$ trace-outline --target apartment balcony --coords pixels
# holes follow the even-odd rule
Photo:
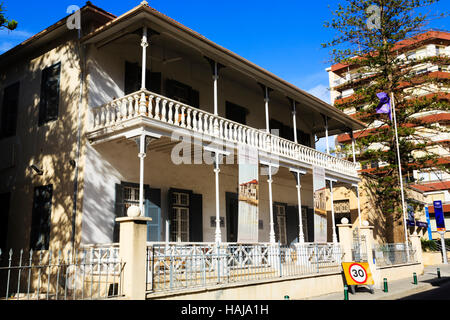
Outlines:
[[[269,160],[276,158],[280,163],[284,163],[305,168],[311,168],[316,165],[325,168],[330,174],[352,180],[357,179],[357,165],[353,163],[318,151],[300,144],[279,137],[266,131],[250,127],[193,107],[146,90],[141,90],[114,100],[102,105],[91,109],[91,126],[87,135],[92,144],[127,136],[134,130],[143,128],[153,133],[158,137],[173,137],[173,133],[178,133],[192,137],[194,141],[198,140],[215,145],[220,148],[231,148],[236,150],[241,146],[256,149],[260,155],[265,155]]]

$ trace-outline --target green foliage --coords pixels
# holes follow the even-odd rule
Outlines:
[[[362,164],[374,161],[386,164],[371,171],[377,177],[377,184],[374,189],[378,197],[377,202],[382,212],[393,215],[395,221],[401,221],[402,212],[395,135],[392,123],[387,114],[377,114],[376,110],[379,100],[376,95],[380,92],[393,93],[394,97],[399,140],[400,160],[403,175],[423,167],[437,167],[442,170],[449,170],[448,167],[437,166],[437,156],[425,151],[424,147],[430,144],[431,140],[427,140],[417,129],[419,126],[424,129],[436,129],[435,124],[425,122],[419,118],[412,116],[420,112],[431,110],[450,110],[448,100],[444,101],[433,95],[420,98],[406,92],[404,88],[416,85],[418,80],[422,84],[434,84],[448,88],[448,80],[430,77],[426,75],[418,77],[413,71],[414,66],[432,60],[445,65],[449,58],[441,56],[410,61],[398,59],[398,42],[415,36],[424,32],[429,19],[447,16],[447,12],[433,18],[429,14],[417,13],[439,0],[343,0],[344,5],[338,4],[333,14],[333,20],[325,23],[325,27],[332,29],[335,33],[333,39],[321,46],[330,49],[332,63],[357,65],[361,74],[371,74],[369,79],[363,77],[352,81],[350,85],[354,88],[356,98],[335,106],[340,109],[355,108],[359,113],[359,119],[369,126],[376,121],[380,123],[376,128],[362,134],[355,133],[356,147],[359,152],[359,160]],[[367,9],[374,5],[379,9],[379,18],[376,29],[368,23],[373,17],[373,12]],[[379,146],[376,150],[367,148],[375,144]],[[416,151],[423,151],[419,157]]]
[[[0,3],[0,29],[6,28],[6,29],[10,30],[14,30],[17,28],[18,24],[18,22],[14,20],[9,20],[4,16],[5,8],[3,3],[4,2]]]
[[[438,249],[436,241],[432,240],[427,240],[422,238],[421,240],[421,244],[422,250],[426,252],[433,251],[438,251]]]

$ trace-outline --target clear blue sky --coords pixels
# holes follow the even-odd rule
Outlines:
[[[323,27],[323,22],[331,19],[331,10],[335,8],[339,1],[329,0],[306,1],[302,0],[283,0],[277,1],[257,0],[223,0],[219,1],[207,0],[148,0],[150,6],[214,41],[299,87],[329,102],[328,83],[328,76],[325,70],[329,65],[329,49],[321,49],[321,43],[331,39],[333,35],[331,31]],[[44,0],[34,1],[0,0],[4,2],[7,11],[6,16],[19,21],[19,27],[15,32],[0,31],[0,53],[4,52],[27,38],[51,25],[65,16],[68,6],[73,5],[83,6],[86,1],[69,0],[56,1]],[[127,1],[93,0],[92,3],[116,15],[120,15],[140,4],[139,0]],[[433,13],[450,11],[450,0],[442,0],[437,4],[428,8]],[[450,31],[450,18],[433,21],[429,27]]]

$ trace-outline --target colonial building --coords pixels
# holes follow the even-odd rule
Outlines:
[[[401,83],[402,88],[409,94],[411,99],[419,99],[423,97],[434,97],[438,100],[448,102],[450,98],[450,90],[448,84],[448,80],[450,76],[449,59],[450,55],[450,32],[430,31],[398,43],[395,47],[399,61],[411,62],[424,59],[423,62],[413,66],[410,83]],[[415,217],[409,216],[407,223],[413,233],[414,228],[425,237],[438,238],[434,217],[433,200],[439,200],[443,201],[447,224],[450,228],[450,174],[430,165],[421,169],[408,172],[405,182],[409,186],[410,202],[419,201],[425,205],[425,211],[416,212]],[[350,102],[359,101],[355,89],[370,84],[373,73],[364,72],[356,65],[336,64],[327,69],[330,83],[332,104],[339,108],[352,117],[359,118],[367,104],[361,101],[361,105],[357,108],[345,106]],[[427,144],[427,152],[437,155],[438,164],[448,166],[450,157],[448,128],[450,114],[448,110],[431,110],[417,113],[413,116],[425,122],[434,124],[434,128],[417,127],[415,141]],[[354,131],[353,135],[356,140],[374,133],[378,127],[382,126],[379,121],[375,121],[365,129]],[[336,141],[337,150],[344,150],[346,145],[350,145],[353,141],[350,134],[339,134]],[[374,170],[385,165],[378,161],[374,160],[369,163],[364,163],[361,167],[359,172],[369,174]],[[365,203],[360,206],[373,208],[373,196],[367,195]],[[400,238],[404,234],[402,225],[398,227]],[[352,156],[341,151],[339,156],[346,158]],[[373,210],[362,215],[366,218],[375,211]],[[356,201],[352,201],[353,205],[353,211],[356,210]],[[373,145],[369,148],[383,148],[379,145]],[[345,201],[349,197],[344,197],[336,201]],[[420,151],[415,155],[422,156],[424,152]],[[373,217],[371,224],[377,225]],[[433,79],[431,83],[423,79]]]
[[[0,176],[1,248],[28,248],[43,250],[118,242],[116,218],[126,215],[129,206],[139,206],[140,214],[153,218],[148,227],[148,241],[207,242],[234,242],[237,238],[238,215],[239,165],[236,160],[240,148],[247,147],[257,151],[260,168],[259,187],[259,242],[277,242],[281,234],[287,244],[299,241],[314,242],[312,168],[317,166],[325,169],[326,180],[347,184],[350,191],[358,183],[357,164],[315,150],[315,137],[361,130],[365,125],[346,114],[157,11],[144,2],[120,16],[116,16],[88,2],[80,11],[59,21],[0,56],[1,148]],[[76,28],[76,17],[80,17],[80,28]]]

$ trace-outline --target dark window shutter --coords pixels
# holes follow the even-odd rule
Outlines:
[[[286,229],[287,237],[287,244],[291,245],[298,242],[298,235],[299,221],[298,206],[287,206],[286,211],[286,225],[287,231]]]
[[[53,192],[53,188],[52,184],[47,186],[37,187],[34,190],[34,196],[32,216],[32,221],[30,239],[30,248],[34,250],[48,250],[49,245],[51,222],[52,196]]]
[[[161,225],[162,221],[161,216],[161,190],[157,189],[149,188],[148,185],[145,189],[145,216],[152,218],[152,221],[148,222],[148,232],[147,241],[156,242],[161,240]]]
[[[274,224],[275,240],[278,243],[280,239],[279,235],[278,224],[277,213],[275,204],[273,204],[273,220]]]
[[[3,99],[1,117],[1,126],[0,137],[7,137],[14,136],[16,133],[17,120],[18,108],[19,96],[20,84],[21,83],[17,82],[5,88]]]
[[[191,242],[203,242],[203,203],[201,194],[191,194],[190,198],[189,219],[189,238]]]
[[[154,93],[161,94],[161,84],[162,76],[160,72],[150,72],[148,69],[146,72],[146,88],[150,91]]]
[[[190,97],[190,104],[191,106],[196,108],[200,108],[200,96],[199,91],[192,89],[191,88]]]
[[[115,218],[117,218],[125,216],[124,208],[123,195],[123,186],[120,184],[116,184],[115,187]],[[120,224],[114,220],[113,238],[113,242],[119,242],[120,230]]]
[[[238,218],[238,194],[234,193],[226,192],[226,207],[227,241],[230,242],[237,242]]]
[[[138,63],[135,63],[125,62],[125,74],[124,91],[125,95],[127,95],[140,90],[141,86],[141,72]]]
[[[59,63],[47,68],[42,71],[41,88],[41,92],[39,112],[39,125],[41,125],[58,118],[59,101],[60,91],[60,76],[61,64]]]
[[[307,242],[314,242],[314,209],[310,208],[308,208],[307,211],[307,223],[308,237]]]

